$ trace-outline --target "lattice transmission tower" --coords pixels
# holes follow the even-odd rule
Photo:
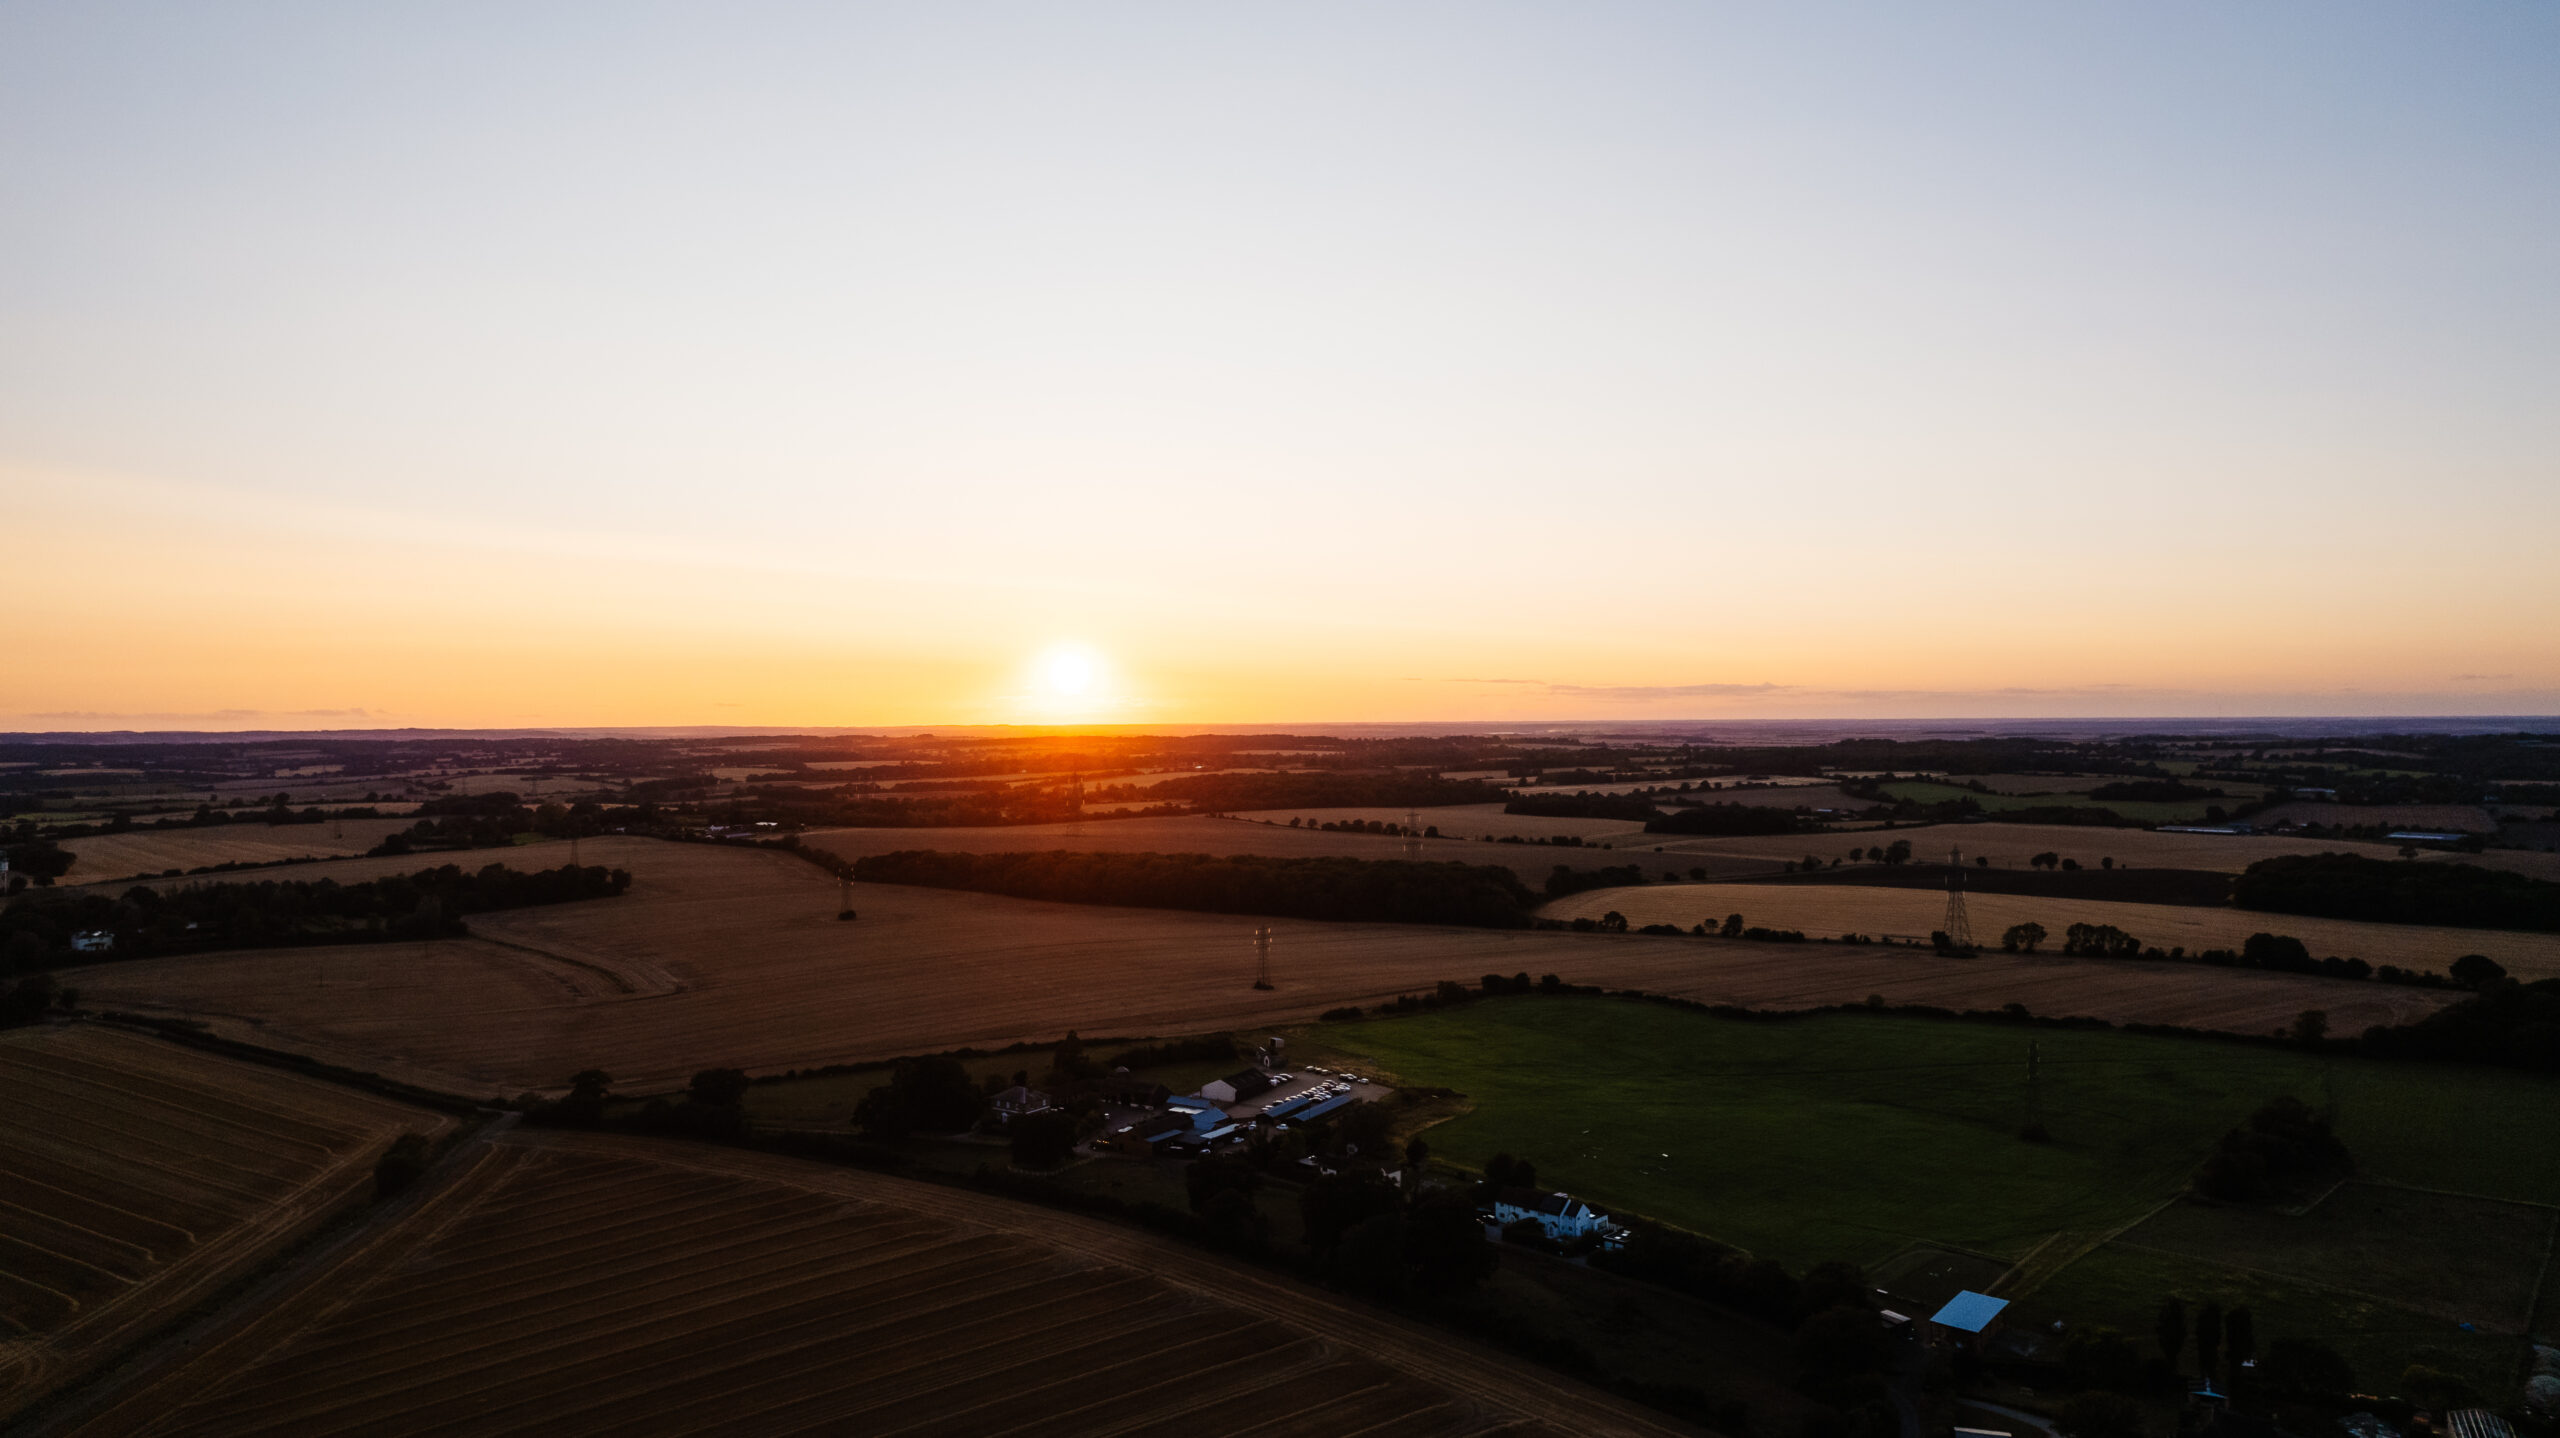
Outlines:
[[[1963,874],[1960,849],[1951,849],[1947,899],[1943,927],[1950,949],[1971,950],[1974,944],[1962,882]]]
[[[1276,987],[1271,980],[1270,955],[1272,932],[1268,925],[1255,928],[1253,936],[1257,952],[1256,977],[1252,987],[1257,990],[1272,990]]]
[[[1405,830],[1404,856],[1407,860],[1418,861],[1423,858],[1422,832],[1418,810],[1409,810]]]

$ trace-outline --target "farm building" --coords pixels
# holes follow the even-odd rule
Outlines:
[[[1229,1121],[1204,1131],[1176,1132],[1162,1141],[1162,1151],[1173,1157],[1196,1157],[1238,1136],[1242,1126]]]
[[[1549,1239],[1566,1241],[1597,1233],[1605,1233],[1616,1227],[1608,1215],[1562,1192],[1543,1192],[1517,1187],[1503,1189],[1492,1206],[1496,1223],[1505,1226],[1525,1220],[1536,1222]]]
[[[113,949],[116,936],[109,930],[88,930],[75,933],[70,940],[71,947],[75,952],[86,953],[106,952]]]
[[[1238,1103],[1258,1096],[1274,1086],[1274,1081],[1269,1074],[1256,1069],[1248,1069],[1222,1079],[1215,1080],[1203,1085],[1200,1091],[1201,1096],[1222,1104]]]
[[[1986,1334],[1993,1330],[2009,1301],[1970,1290],[1959,1292],[1937,1311],[1930,1320],[1933,1329],[1961,1344],[1977,1347]]]
[[[1196,1100],[1188,1102],[1176,1098],[1168,1109],[1169,1115],[1181,1121],[1186,1128],[1192,1131],[1206,1131],[1226,1124],[1229,1120],[1224,1111],[1218,1107]]]
[[[1044,1092],[1017,1084],[994,1095],[990,1100],[990,1108],[1000,1123],[1009,1124],[1017,1119],[1049,1111],[1053,1106]]]
[[[1115,1130],[1107,1141],[1115,1151],[1141,1157],[1153,1157],[1162,1152],[1165,1144],[1176,1137],[1191,1134],[1194,1130],[1187,1116],[1179,1113],[1166,1113],[1151,1116]]]
[[[1290,1111],[1280,1114],[1283,1120],[1292,1124],[1311,1122],[1330,1116],[1358,1100],[1355,1095],[1344,1094],[1327,1097],[1318,1094],[1309,1096],[1302,1106],[1295,1104],[1282,1106]]]

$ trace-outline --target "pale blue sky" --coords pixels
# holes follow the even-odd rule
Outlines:
[[[1574,5],[332,6],[0,5],[0,485],[18,497],[22,554],[169,526],[128,609],[83,610],[64,647],[141,644],[150,612],[208,604],[235,626],[288,622],[283,599],[169,556],[192,549],[266,563],[378,540],[403,564],[536,565],[569,596],[509,641],[570,654],[632,621],[792,663],[859,667],[869,699],[758,690],[759,721],[981,718],[990,675],[1068,640],[1117,658],[1135,714],[1427,718],[1524,702],[1446,682],[1496,669],[1595,692],[1770,682],[1798,692],[2061,690],[2157,713],[2183,695],[2324,708],[2355,692],[2448,708],[2560,708],[2560,60],[2560,8],[2547,5]],[[137,675],[13,681],[6,710],[273,703],[146,657]],[[392,643],[453,613],[374,598],[363,622]],[[693,604],[657,601],[633,569],[683,577]],[[421,713],[387,678],[346,702]]]

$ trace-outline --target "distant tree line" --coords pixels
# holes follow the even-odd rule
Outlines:
[[[1517,795],[1505,802],[1504,813],[1512,815],[1599,819],[1649,823],[1659,813],[1653,800],[1642,795],[1578,792],[1570,794]]]
[[[96,893],[29,893],[0,911],[0,965],[20,971],[89,959],[70,947],[74,934],[100,930],[113,936],[113,946],[97,958],[126,958],[233,948],[451,937],[466,932],[461,917],[472,913],[614,896],[626,890],[631,877],[622,870],[590,866],[525,873],[494,863],[473,873],[454,865],[344,885],[334,880],[197,883],[181,886],[136,885],[117,897]]]
[[[2103,785],[2088,792],[2093,800],[2159,803],[2169,803],[2227,797],[2222,789],[2195,786],[2176,779],[2157,779],[2115,782]]]
[[[2469,864],[2395,862],[2351,854],[2283,855],[2254,863],[2234,882],[2234,901],[2240,907],[2268,911],[2400,923],[2560,932],[2560,884]]]
[[[1207,774],[1174,778],[1143,786],[1121,786],[1088,791],[1088,797],[1180,801],[1200,810],[1226,812],[1254,809],[1352,807],[1424,807],[1501,802],[1507,791],[1483,781],[1442,779],[1434,775],[1399,772],[1318,772]]]
[[[1683,808],[1672,814],[1655,817],[1644,825],[1649,833],[1738,837],[1790,834],[1806,826],[1791,810],[1771,807],[1720,803]]]
[[[1057,851],[976,854],[929,850],[906,850],[858,859],[852,871],[856,880],[998,893],[1030,899],[1335,920],[1450,924],[1497,928],[1525,928],[1538,897],[1502,866],[1318,857],[1297,858]]]

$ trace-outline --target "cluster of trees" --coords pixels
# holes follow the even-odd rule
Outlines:
[[[0,856],[5,856],[9,869],[8,893],[18,893],[30,886],[48,886],[68,872],[76,861],[76,855],[48,839],[29,838],[0,847]]]
[[[858,859],[852,870],[857,880],[968,890],[1047,900],[1337,920],[1433,923],[1499,928],[1525,927],[1538,898],[1501,866],[1323,857],[1297,858],[1053,851],[976,854],[929,850],[905,850]]]
[[[2240,950],[2212,949],[2190,954],[2182,945],[2166,951],[2143,945],[2139,939],[2112,925],[2076,923],[2067,927],[2062,953],[2090,957],[2160,960],[2296,973],[2426,987],[2443,987],[2447,981],[2440,975],[2385,965],[2377,968],[2361,958],[2331,956],[2315,959],[2301,939],[2262,931],[2248,937]],[[2453,964],[2453,982],[2474,989],[2504,976],[2504,968],[2481,955],[2466,955]],[[2033,952],[2050,934],[2043,925],[2031,921],[2010,926],[2001,934],[2001,948],[2008,952]]]
[[[2322,1115],[2290,1095],[2275,1098],[2251,1115],[2243,1125],[2226,1133],[2196,1174],[2195,1187],[2203,1196],[2233,1203],[2261,1204],[2301,1198],[2352,1171],[2353,1161]]]
[[[2560,1072],[2560,978],[2524,983],[2502,978],[2486,981],[2479,993],[2408,1026],[2368,1028],[2354,1047],[2367,1056],[2497,1064],[2545,1072]]]
[[[1804,823],[1790,810],[1764,806],[1719,803],[1682,808],[1673,813],[1648,820],[1644,828],[1650,833],[1735,837],[1778,835],[1798,832]]]
[[[1504,813],[1515,815],[1604,819],[1648,823],[1658,817],[1655,801],[1641,795],[1578,792],[1571,794],[1549,794],[1514,796],[1505,803]]]
[[[748,1126],[742,1102],[752,1082],[741,1069],[726,1067],[696,1071],[682,1096],[674,1101],[656,1096],[614,1123],[644,1132],[733,1141],[746,1134]],[[568,1094],[561,1100],[537,1106],[527,1113],[527,1122],[558,1126],[605,1127],[613,1080],[609,1072],[590,1068],[572,1076]]]
[[[2465,864],[2392,862],[2353,854],[2284,855],[2254,863],[2234,883],[2233,898],[2240,907],[2266,911],[2403,923],[2560,932],[2560,883]]]
[[[2113,925],[2074,923],[2066,928],[2062,952],[2071,955],[2111,958],[2132,958],[2141,956],[2145,949],[2140,940]]]
[[[1584,871],[1561,865],[1555,866],[1543,884],[1545,896],[1550,901],[1594,889],[1641,885],[1648,882],[1640,865],[1629,864]]]
[[[111,956],[120,958],[224,948],[444,937],[461,935],[466,914],[620,895],[631,881],[628,872],[595,866],[567,866],[530,874],[493,863],[475,872],[454,865],[343,885],[335,880],[194,883],[183,887],[134,886],[117,898],[95,893],[31,895],[0,910],[0,963],[15,970],[71,961],[73,934],[102,930],[115,936]]]
[[[1381,1169],[1363,1165],[1320,1176],[1302,1188],[1298,1204],[1306,1244],[1318,1272],[1344,1287],[1382,1297],[1440,1297],[1470,1288],[1492,1275],[1499,1263],[1497,1250],[1487,1241],[1472,1198],[1459,1189],[1419,1182],[1428,1146],[1418,1139],[1407,1146],[1404,1185],[1391,1184]]]
[[[66,1008],[76,1003],[78,991],[59,987],[52,974],[39,972],[22,978],[0,990],[0,1029],[35,1023],[58,1005]]]
[[[986,1108],[986,1094],[958,1058],[946,1054],[897,1060],[886,1083],[869,1091],[857,1105],[853,1117],[858,1128],[875,1138],[900,1139],[916,1133],[948,1133],[965,1131],[975,1125]]]

